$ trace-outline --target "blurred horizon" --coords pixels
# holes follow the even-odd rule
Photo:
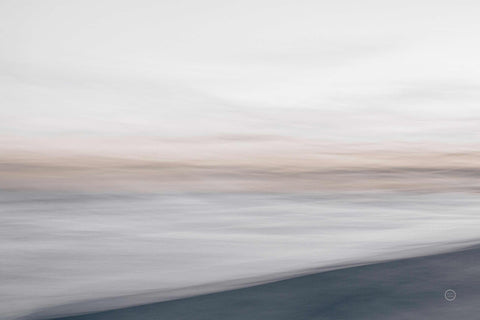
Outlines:
[[[273,279],[279,274],[295,275],[299,271],[424,255],[479,243],[480,173],[480,2],[472,0],[334,0],[252,0],[232,1],[210,0],[0,0],[0,279],[0,319],[9,320],[57,307],[69,313],[88,311],[82,303],[87,299],[98,309],[109,309],[108,298],[121,304],[143,301],[126,298],[160,291],[162,299],[172,299],[188,292],[197,294],[228,289],[227,283],[252,284],[245,279]],[[434,257],[426,264],[413,264],[420,275],[443,268]],[[348,285],[339,281],[338,288],[339,305],[352,297]],[[365,281],[359,288],[373,287],[383,298],[382,275],[375,282]],[[393,263],[399,270],[401,284],[414,287],[401,263]],[[425,311],[437,305],[435,288],[428,305],[416,304]],[[416,315],[403,305],[395,304],[399,315]],[[460,273],[467,289],[472,273]],[[367,312],[377,313],[389,303]]]

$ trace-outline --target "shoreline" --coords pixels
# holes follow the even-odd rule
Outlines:
[[[362,262],[292,271],[274,275],[253,277],[249,279],[238,279],[214,284],[190,287],[169,291],[154,292],[86,301],[48,308],[25,317],[18,318],[19,320],[74,319],[82,320],[99,319],[103,320],[114,319],[153,319],[149,316],[143,317],[143,309],[156,308],[160,310],[169,304],[182,304],[182,302],[190,303],[196,299],[207,299],[224,295],[234,295],[244,292],[262,290],[271,286],[293,283],[297,281],[311,277],[315,278],[330,274],[356,272],[356,270],[374,269],[378,268],[382,270],[400,265],[400,266],[417,265],[420,269],[425,264],[433,265],[433,274],[440,267],[434,261],[443,261],[453,257],[464,259],[471,253],[480,262],[480,243],[479,239],[465,243],[450,244],[448,249],[437,246],[429,248],[434,250],[427,255],[407,256],[380,260],[371,260],[367,262]],[[88,307],[92,310],[88,312],[82,311],[72,312],[71,310]],[[202,316],[197,317],[189,315],[191,319],[216,319]],[[409,277],[401,268],[398,272],[402,278]],[[131,301],[137,299],[137,303],[131,305],[125,305],[126,300]],[[127,310],[131,317],[123,317],[120,313]],[[171,296],[156,301],[163,294]],[[480,285],[477,292],[480,297]],[[465,264],[458,263],[459,268]],[[480,276],[480,268],[476,271]],[[92,309],[97,304],[97,310]],[[178,319],[174,314],[172,319]]]

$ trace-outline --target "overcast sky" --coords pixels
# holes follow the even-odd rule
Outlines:
[[[178,137],[264,135],[316,139],[338,143],[377,143],[381,145],[396,143],[438,143],[471,144],[479,140],[480,108],[480,44],[480,4],[476,1],[278,1],[201,1],[183,0],[167,1],[71,0],[11,1],[2,0],[0,5],[0,132],[7,141],[9,137],[51,137],[53,142],[55,137],[101,137],[122,136],[174,138]]]

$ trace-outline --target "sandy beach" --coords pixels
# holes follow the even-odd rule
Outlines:
[[[480,249],[476,246],[456,251],[437,255],[397,260],[361,266],[343,268],[241,289],[153,304],[76,316],[55,318],[66,320],[114,320],[187,319],[266,319],[288,319],[292,320],[315,319],[386,319],[390,320],[409,319],[438,319],[445,320],[454,318],[469,319],[475,318],[480,310],[480,306],[476,303],[480,298]],[[45,319],[45,315],[38,314],[26,319]],[[48,311],[52,313],[62,312],[62,307]]]

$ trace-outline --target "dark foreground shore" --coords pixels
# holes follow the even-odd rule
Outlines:
[[[81,315],[59,318],[66,320],[104,320],[203,319],[207,320],[222,319],[289,319],[420,319],[478,319],[480,312],[480,246],[463,250],[436,255],[398,260],[319,273],[246,288],[139,306]],[[457,292],[454,301],[447,301],[444,294],[448,288]]]

